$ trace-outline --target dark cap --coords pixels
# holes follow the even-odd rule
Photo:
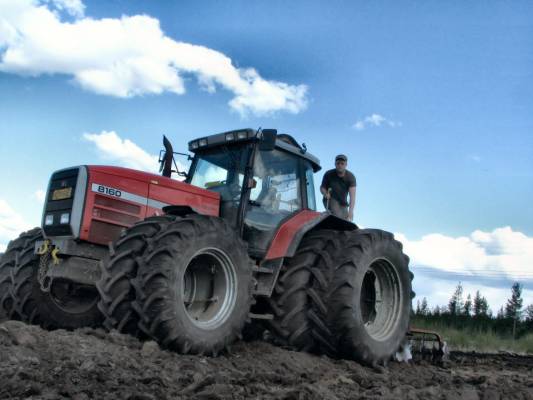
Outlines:
[[[346,162],[347,162],[347,156],[343,154],[340,154],[335,157],[335,161],[342,160]]]

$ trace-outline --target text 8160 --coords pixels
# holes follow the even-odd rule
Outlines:
[[[120,190],[99,185],[98,188],[98,192],[103,193],[108,195],[117,197],[121,197],[122,194]]]

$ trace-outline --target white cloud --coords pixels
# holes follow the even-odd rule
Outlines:
[[[383,125],[393,128],[397,127],[402,126],[401,122],[389,120],[379,114],[374,113],[359,120],[354,123],[352,127],[357,130],[363,130],[369,127],[379,127]]]
[[[2,247],[5,251],[5,247],[9,241],[17,237],[22,232],[32,228],[32,226],[18,213],[3,199],[0,198],[0,252],[3,251]]]
[[[140,147],[135,143],[128,139],[122,139],[115,131],[103,131],[99,134],[87,133],[82,134],[84,139],[95,144],[99,154],[105,161],[112,162],[119,166],[141,170],[153,173],[159,173],[159,156],[151,154]],[[180,171],[185,172],[189,170],[177,160],[176,162]],[[177,179],[181,180],[184,179],[180,177]]]
[[[116,132],[112,131],[103,131],[98,134],[87,133],[83,134],[84,139],[94,143],[96,146],[100,155],[106,160],[118,162],[120,166],[156,173],[159,171],[158,156],[150,154],[128,139],[123,139],[118,136]]]
[[[458,237],[451,237],[440,234],[429,234],[416,241],[410,241],[402,234],[397,235],[404,245],[404,249],[411,258],[412,263],[416,265],[434,268],[449,272],[471,274],[500,275],[509,279],[519,279],[525,276],[533,278],[533,272],[530,268],[533,264],[533,238],[527,236],[520,232],[513,231],[511,227],[496,228],[491,232],[485,232],[477,230],[468,236]]]
[[[0,49],[5,48],[1,56],[0,71],[33,76],[44,74],[65,74],[73,77],[74,81],[86,89],[101,94],[127,98],[138,95],[171,92],[184,95],[185,91],[183,76],[189,74],[194,75],[202,87],[213,93],[219,86],[234,94],[228,105],[243,116],[249,113],[263,115],[278,111],[297,113],[307,108],[307,87],[263,79],[254,68],[237,68],[229,57],[220,52],[202,46],[176,41],[164,34],[157,19],[144,15],[126,16],[100,19],[82,18],[84,5],[78,0],[54,0],[53,5],[78,17],[74,22],[63,22],[61,14],[36,0],[0,0]]]
[[[353,126],[354,129],[359,130],[364,130],[365,126],[364,122],[361,120],[360,120],[356,122]]]
[[[34,197],[40,202],[42,203],[45,201],[46,193],[44,190],[40,189],[34,193]]]
[[[453,237],[435,233],[423,236],[420,240],[409,240],[404,234],[395,235],[403,243],[405,253],[410,256],[412,270],[415,275],[415,283],[420,291],[419,296],[427,296],[431,304],[446,304],[458,281],[462,281],[466,292],[474,294],[477,289],[483,288],[482,292],[488,299],[495,312],[509,296],[512,282],[517,281],[525,284],[527,288],[533,289],[533,238],[514,230],[510,227],[502,227],[489,232],[477,230],[467,236]],[[529,296],[529,302],[533,302],[533,290],[524,290],[524,296]]]
[[[468,159],[475,162],[479,163],[481,161],[481,157],[479,155],[475,154],[472,154],[468,156]]]

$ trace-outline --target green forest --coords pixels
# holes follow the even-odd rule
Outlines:
[[[521,283],[515,282],[510,289],[510,295],[505,305],[494,313],[485,297],[478,290],[473,296],[469,293],[465,296],[461,283],[458,284],[447,305],[437,306],[432,309],[428,307],[427,299],[418,300],[414,308],[411,323],[413,327],[429,329],[439,332],[452,350],[489,351],[505,351],[523,353],[533,353],[533,304],[523,305],[522,288]]]

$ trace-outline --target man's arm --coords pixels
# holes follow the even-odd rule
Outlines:
[[[351,186],[349,189],[350,201],[349,208],[348,219],[349,221],[353,221],[353,216],[355,204],[356,196],[356,186]]]
[[[323,177],[322,182],[320,187],[320,191],[321,193],[325,198],[329,199],[330,195],[329,191],[328,193],[329,180],[326,172]]]

